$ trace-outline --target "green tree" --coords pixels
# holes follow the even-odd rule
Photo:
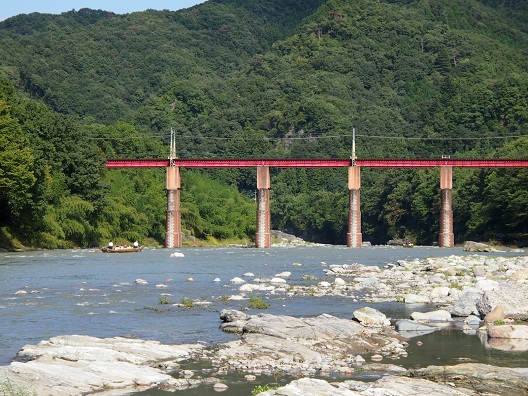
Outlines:
[[[33,168],[34,159],[30,149],[29,140],[23,131],[16,119],[12,118],[11,109],[5,100],[0,99],[0,223],[3,224],[9,223],[14,225],[18,222],[26,207],[30,206],[32,199],[32,192],[36,179],[33,173]]]

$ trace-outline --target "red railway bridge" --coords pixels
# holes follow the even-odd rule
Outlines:
[[[452,199],[452,167],[471,168],[521,168],[528,167],[528,159],[452,159],[448,158],[436,159],[247,159],[175,159],[172,155],[170,159],[131,159],[107,160],[106,168],[166,168],[167,214],[165,248],[181,247],[182,243],[180,204],[180,191],[181,187],[180,168],[256,168],[257,178],[257,228],[255,240],[256,247],[271,248],[270,193],[270,167],[283,168],[348,168],[348,179],[349,199],[347,247],[361,247],[362,243],[360,201],[360,168],[440,168],[441,207],[439,247],[454,247]]]

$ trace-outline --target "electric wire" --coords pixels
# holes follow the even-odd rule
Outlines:
[[[456,140],[460,141],[469,140],[482,140],[505,139],[511,139],[528,137],[528,135],[487,136],[475,137],[417,137],[395,136],[371,135],[356,135],[356,138],[360,137],[364,138],[381,139],[421,140]],[[256,138],[252,137],[242,138],[244,137],[237,137],[235,138],[245,141],[257,141],[264,140],[281,142],[279,141],[300,140],[317,140],[341,138],[352,138],[353,135],[328,135],[318,136],[296,137],[283,137],[279,138],[263,137]],[[121,137],[91,137],[87,136],[86,139],[91,140],[109,140],[113,141],[132,140],[130,139],[138,140],[148,138],[167,138],[169,135],[147,135],[143,136]],[[233,140],[235,137],[196,136],[181,135],[176,137],[179,139],[222,140]]]

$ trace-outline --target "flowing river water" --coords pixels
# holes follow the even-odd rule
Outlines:
[[[259,310],[249,309],[247,300],[238,301],[228,300],[228,296],[240,293],[230,280],[235,277],[243,277],[248,271],[261,278],[271,278],[284,271],[292,272],[288,284],[302,284],[324,280],[326,265],[357,263],[381,267],[396,260],[469,254],[458,248],[415,247],[411,249],[383,246],[352,249],[341,246],[322,246],[314,245],[263,249],[234,247],[178,249],[184,257],[170,257],[177,250],[163,249],[144,249],[141,253],[125,254],[104,254],[99,250],[60,250],[10,253],[0,253],[0,365],[7,365],[21,347],[60,335],[81,334],[102,337],[119,336],[158,340],[164,343],[222,343],[238,338],[219,330],[219,311],[225,308],[241,309],[255,315]],[[486,348],[477,336],[465,334],[458,328],[443,330],[412,339],[408,349],[409,355],[392,363],[408,368],[457,363],[465,359],[499,366],[528,367],[528,353],[500,351]],[[366,306],[377,309],[392,319],[408,319],[412,312],[434,310],[433,306],[396,303],[364,303],[341,297],[263,296],[270,305],[266,313],[302,317],[315,316],[325,313],[342,318],[350,318],[354,310]],[[231,390],[222,394],[249,394],[255,383],[247,385],[242,376],[230,375]],[[205,395],[215,393],[210,388],[181,391],[179,395]],[[171,305],[190,299],[207,303],[189,308]],[[485,253],[497,256],[518,256],[528,253]],[[163,396],[164,392],[151,390],[142,394]],[[149,282],[144,285],[136,283],[137,278]]]

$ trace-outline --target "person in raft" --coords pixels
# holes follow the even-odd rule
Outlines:
[[[134,249],[135,248],[138,248],[139,247],[138,242],[139,241],[135,241],[133,244]]]
[[[109,250],[110,249],[114,249],[114,246],[112,241],[110,241],[108,245]]]

